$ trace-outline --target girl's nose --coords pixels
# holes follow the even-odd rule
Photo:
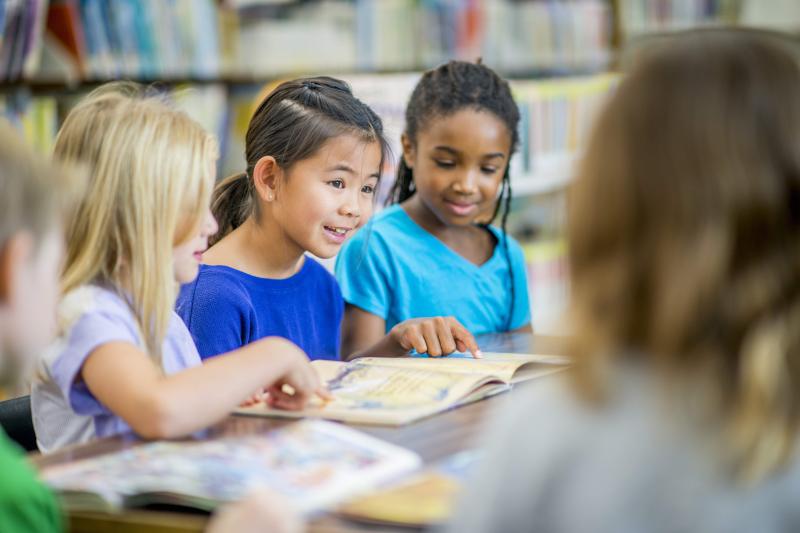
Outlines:
[[[473,172],[467,171],[460,176],[453,185],[453,189],[457,192],[463,194],[474,194],[477,190],[477,179]]]
[[[357,197],[353,195],[348,195],[347,199],[340,207],[340,213],[345,216],[356,217],[360,217],[360,207],[359,202]]]

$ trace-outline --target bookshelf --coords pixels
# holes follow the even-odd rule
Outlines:
[[[397,158],[406,101],[421,71],[451,59],[482,60],[509,79],[522,113],[520,152],[512,159],[512,185],[515,198],[508,228],[525,243],[536,330],[542,332],[553,331],[554,317],[566,301],[563,233],[565,193],[595,115],[619,78],[613,73],[631,51],[650,38],[697,26],[739,25],[777,30],[800,42],[800,0],[59,0],[6,0],[0,3],[0,112],[19,127],[36,150],[48,154],[62,118],[80,97],[109,80],[128,79],[156,86],[220,139],[220,177],[243,169],[244,132],[257,100],[278,80],[305,74],[329,74],[348,79],[357,94],[382,116]],[[379,191],[385,194],[393,181],[394,167],[389,164]]]
[[[526,147],[515,172],[518,195],[539,194],[561,188],[568,180],[568,164],[539,164],[542,154],[535,144],[536,128],[544,127],[543,113],[564,115],[560,125],[554,120],[550,136],[575,136],[567,126],[576,120],[566,109],[578,103],[576,97],[536,96],[539,79],[548,87],[564,75],[589,77],[607,70],[611,59],[611,2],[604,0],[573,0],[554,2],[503,0],[425,0],[284,0],[280,1],[154,0],[10,0],[3,5],[0,23],[4,38],[0,56],[0,109],[19,125],[37,148],[47,152],[61,119],[77,98],[110,79],[131,79],[182,95],[183,100],[204,102],[205,106],[185,105],[190,114],[203,109],[202,124],[212,126],[222,145],[221,175],[240,170],[245,118],[263,87],[277,80],[306,73],[325,73],[355,80],[357,94],[383,114],[398,154],[404,105],[419,71],[452,58],[480,58],[512,79],[519,91],[527,128],[521,134]],[[25,46],[8,46],[21,41]]]

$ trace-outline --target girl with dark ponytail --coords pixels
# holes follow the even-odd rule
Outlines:
[[[325,259],[335,256],[346,239],[370,218],[374,205],[374,195],[387,149],[381,119],[366,105],[357,99],[344,81],[329,77],[315,77],[283,82],[263,100],[252,117],[246,135],[246,171],[219,182],[212,197],[212,211],[221,228],[204,258],[196,281],[183,287],[176,308],[190,329],[203,359],[227,352],[261,338],[277,336],[292,340],[313,359],[339,359],[340,350],[340,329],[344,305],[336,279],[308,254]],[[422,324],[411,323],[401,328],[401,336],[392,336],[375,347],[380,352],[398,352],[407,336],[421,336]],[[459,333],[463,346],[474,347],[474,340],[467,332]],[[369,349],[358,355],[376,355]]]
[[[417,316],[452,315],[475,334],[505,331],[531,331],[530,314],[523,254],[517,242],[506,233],[506,221],[511,201],[509,161],[518,144],[519,111],[507,82],[483,64],[453,61],[425,73],[415,88],[407,105],[405,131],[402,137],[403,154],[389,202],[393,204],[369,223],[369,247],[365,247],[366,231],[349,241],[337,258],[336,273],[347,305],[343,328],[344,346],[351,351],[368,344],[396,323]],[[489,224],[500,215],[500,229]]]

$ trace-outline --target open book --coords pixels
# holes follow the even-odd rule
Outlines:
[[[265,434],[197,442],[157,442],[98,457],[46,468],[41,473],[43,480],[59,494],[66,508],[72,511],[115,511],[120,509],[161,505],[177,506],[209,511],[223,503],[239,500],[256,487],[267,487],[283,495],[300,512],[307,514],[332,507],[419,468],[421,459],[411,451],[384,442],[354,429],[324,421],[303,421],[290,424]]]
[[[458,354],[445,357],[362,358],[348,363],[318,360],[311,363],[327,383],[334,400],[327,402],[315,399],[303,411],[288,411],[273,409],[263,403],[237,409],[234,414],[257,416],[295,417],[316,417],[363,424],[402,425],[508,390],[513,383],[546,375],[563,369],[568,359],[558,356],[486,353],[482,359],[473,359],[470,355]]]

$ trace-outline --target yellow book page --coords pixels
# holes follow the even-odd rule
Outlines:
[[[298,417],[307,416],[364,423],[385,424],[403,424],[447,409],[455,405],[488,380],[483,376],[461,373],[432,372],[428,369],[400,368],[356,363],[338,364],[339,373],[327,383],[333,399],[327,402],[314,398],[306,409],[292,412],[273,409],[263,404],[236,410],[240,414]],[[321,376],[329,374],[335,366],[331,364],[315,365]]]
[[[411,368],[428,371],[458,373],[488,377],[495,377],[507,383],[512,381],[516,372],[523,366],[530,363],[539,363],[543,365],[563,365],[567,363],[566,359],[560,356],[495,353],[484,353],[482,359],[477,359],[467,356],[427,357],[378,358],[374,357],[357,359],[361,364],[401,368]]]
[[[364,521],[415,526],[422,526],[443,523],[451,516],[455,499],[461,488],[457,480],[437,472],[429,472],[404,485],[371,494],[345,505],[339,512],[344,516]]]
[[[481,453],[474,450],[458,452],[418,474],[345,503],[337,512],[350,519],[373,524],[387,524],[420,527],[441,524],[448,520],[452,515],[458,495],[469,475],[473,471],[481,457]]]

